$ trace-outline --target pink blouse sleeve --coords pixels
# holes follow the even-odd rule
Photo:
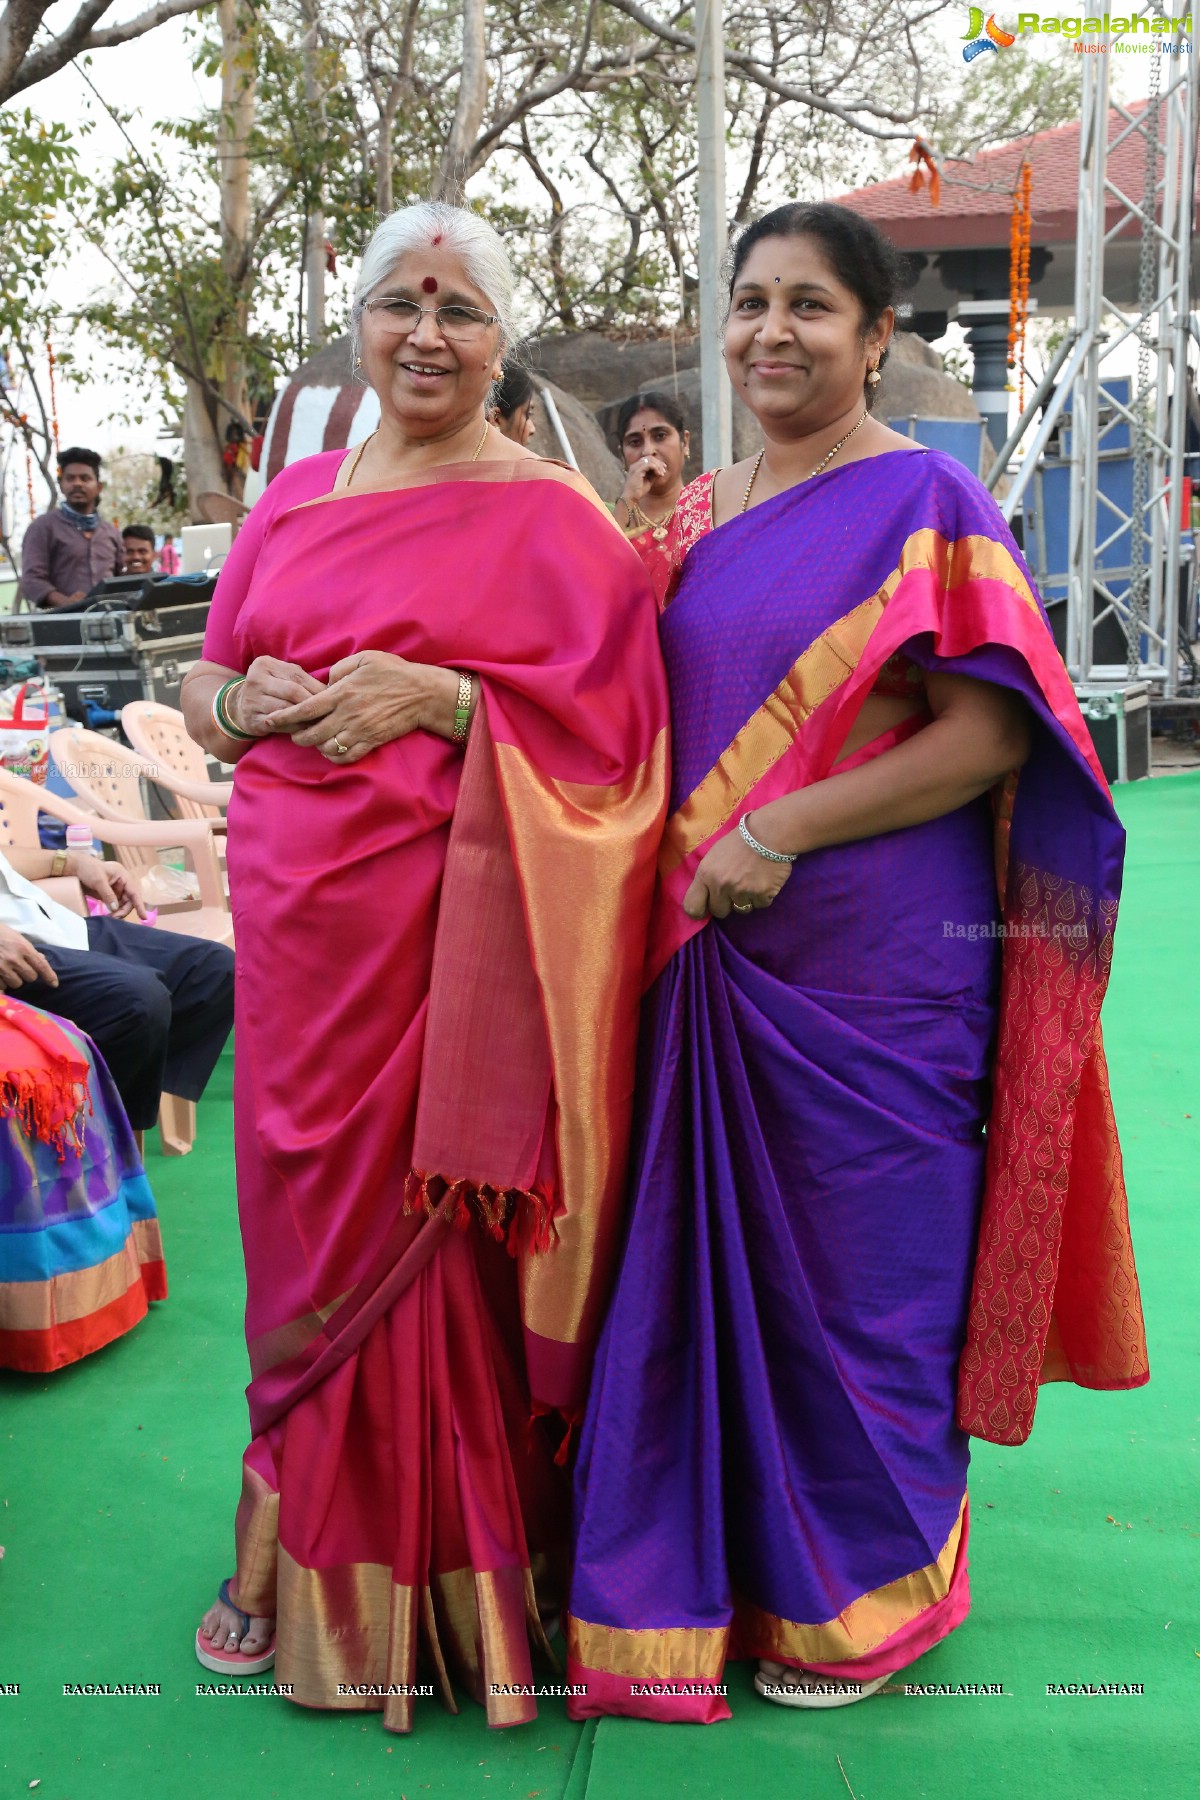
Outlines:
[[[241,668],[234,636],[238,615],[250,588],[258,555],[270,526],[279,515],[291,507],[329,492],[346,451],[339,450],[315,455],[288,466],[272,481],[242,524],[220,571],[208,616],[203,651],[204,659],[236,670]]]

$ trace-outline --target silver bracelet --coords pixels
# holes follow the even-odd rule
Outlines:
[[[799,853],[787,854],[770,849],[758,841],[749,830],[747,823],[748,814],[744,814],[739,821],[738,830],[745,843],[760,856],[771,861],[790,865],[796,861]]]

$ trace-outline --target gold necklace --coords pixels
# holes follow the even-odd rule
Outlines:
[[[634,502],[631,510],[633,530],[637,532],[647,529],[651,530],[654,540],[660,543],[665,540],[671,523],[678,509],[679,500],[678,498],[669,513],[656,521],[645,514],[639,503]]]
[[[359,448],[349,472],[343,491],[350,487],[355,477],[360,462],[365,450],[377,434],[377,430],[369,435]],[[490,427],[489,422],[485,420],[483,432],[470,461],[474,462],[479,460],[486,443]]]
[[[856,423],[846,435],[836,443],[818,465],[805,476],[801,478],[801,482],[814,478],[825,470],[836,455],[857,432],[867,420],[868,413],[866,408]],[[740,511],[744,513],[747,509],[752,489],[765,453],[765,445],[757,455],[742,500]]]

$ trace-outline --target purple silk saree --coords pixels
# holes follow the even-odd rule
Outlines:
[[[1101,1388],[1145,1381],[1144,1341],[1097,1016],[1107,972],[1124,840],[1027,573],[990,497],[949,458],[902,451],[829,472],[694,540],[661,630],[673,704],[674,784],[660,868],[658,928],[643,1028],[630,1229],[618,1286],[596,1360],[576,1479],[577,1540],[568,1632],[569,1680],[588,1686],[571,1711],[697,1721],[729,1716],[716,1687],[728,1656],[749,1655],[866,1680],[905,1666],[962,1621],[967,1611],[967,1431],[1017,1442],[1029,1431],[1038,1380],[1064,1376]],[[745,810],[830,773],[851,723],[886,662],[903,657],[1016,688],[1036,715],[1036,748],[1018,781],[939,820],[805,856],[770,911],[694,925],[678,905],[701,855]],[[855,758],[889,749],[894,732]]]

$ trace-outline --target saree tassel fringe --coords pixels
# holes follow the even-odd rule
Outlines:
[[[553,1192],[538,1185],[530,1189],[500,1188],[462,1178],[451,1179],[410,1169],[403,1204],[406,1215],[423,1209],[430,1218],[441,1213],[456,1230],[467,1230],[473,1221],[478,1221],[495,1241],[505,1243],[508,1254],[514,1258],[523,1250],[541,1254],[551,1250],[557,1236],[554,1222],[556,1203]]]
[[[90,1111],[90,1098],[85,1082],[82,1087],[71,1076],[46,1070],[17,1069],[7,1072],[0,1081],[0,1116],[16,1118],[27,1136],[37,1138],[53,1148],[59,1161],[64,1161],[68,1148],[77,1155],[83,1148],[80,1126],[85,1109]]]

